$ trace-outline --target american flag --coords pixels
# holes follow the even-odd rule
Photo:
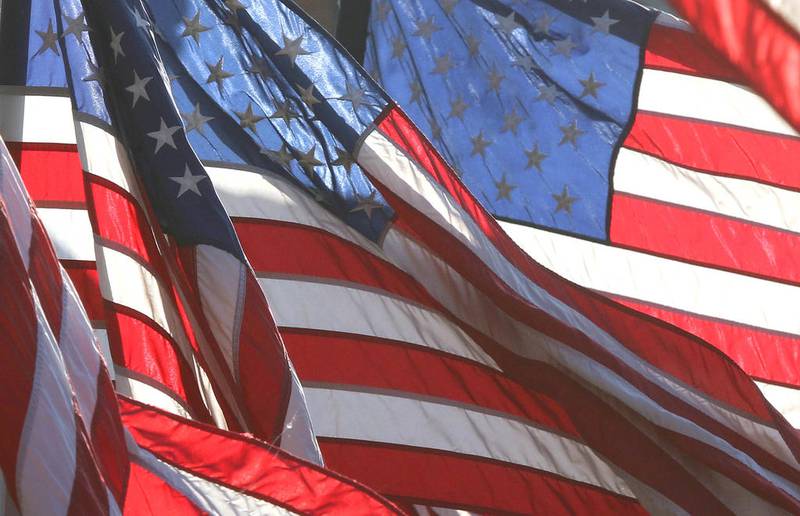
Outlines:
[[[3,415],[0,434],[0,504],[3,514],[267,514],[324,513],[355,514],[391,514],[397,511],[368,490],[315,465],[306,463],[252,438],[204,426],[129,399],[115,397],[111,379],[75,289],[57,258],[7,149],[0,138],[0,330],[4,336],[0,352],[0,399]]]
[[[714,47],[760,92],[783,114],[796,130],[800,130],[800,72],[800,5],[797,1],[777,0],[746,0],[720,1],[677,0],[673,2],[697,28],[709,43]]]
[[[745,78],[718,57],[685,23],[626,2],[396,1],[377,2],[373,8],[367,62],[439,150],[458,164],[462,181],[479,197],[517,243],[538,262],[577,283],[697,335],[734,359],[757,383],[769,400],[795,425],[800,425],[799,359],[800,329],[794,308],[799,297],[796,246],[798,227],[798,184],[792,158],[800,153],[798,133],[760,97],[744,86]]]
[[[231,429],[247,431],[319,463],[319,453],[309,425],[303,398],[263,295],[238,242],[232,226],[208,181],[202,182],[202,166],[187,141],[165,74],[141,6],[125,3],[60,2],[33,0],[4,12],[4,47],[18,49],[28,44],[27,66],[4,68],[3,131],[64,264],[79,289],[98,336],[108,354],[118,392],[177,414]],[[100,39],[99,24],[113,28]],[[29,25],[9,21],[29,18]],[[62,170],[54,181],[53,168]]]
[[[160,2],[88,1],[38,4],[40,16],[16,17],[14,27],[29,19],[26,59],[14,73],[40,72],[9,91],[16,118],[3,116],[2,134],[15,129],[18,143],[37,130],[71,141],[37,142],[64,159],[63,174],[36,178],[28,143],[21,143],[18,160],[38,204],[84,191],[61,208],[45,223],[62,259],[96,263],[97,272],[77,277],[84,306],[100,306],[120,390],[139,400],[122,403],[125,418],[155,404],[174,413],[131,432],[153,449],[193,428],[209,429],[177,418],[187,415],[228,427],[269,420],[247,417],[279,398],[280,390],[243,380],[274,381],[251,374],[253,367],[287,366],[283,359],[253,363],[231,352],[231,328],[246,332],[265,317],[238,325],[236,301],[260,299],[249,287],[252,277],[267,296],[282,338],[296,366],[315,433],[327,466],[369,485],[410,511],[619,513],[652,511],[676,513],[800,511],[800,470],[797,435],[735,364],[698,340],[562,279],[528,257],[514,244],[408,118],[356,63],[292,3],[277,0]],[[239,463],[207,455],[228,445],[213,442],[161,457],[169,465],[176,456],[205,469]],[[120,335],[111,326],[129,330],[130,346],[112,344]],[[185,335],[191,349],[185,354],[174,332]],[[296,450],[288,434],[281,429],[281,445]],[[197,361],[183,374],[183,355]],[[271,476],[244,476],[256,484]]]

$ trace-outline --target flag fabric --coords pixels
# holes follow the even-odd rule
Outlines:
[[[95,23],[116,27],[111,39],[101,44],[91,38],[100,32],[87,22],[86,13],[93,3],[33,1],[18,3],[3,12],[3,46],[13,59],[26,59],[25,66],[4,65],[4,132],[55,242],[60,256],[79,288],[90,316],[114,366],[113,373],[118,392],[177,414],[230,429],[246,431],[317,462],[321,460],[309,423],[301,391],[264,298],[221,204],[193,170],[203,168],[180,130],[182,119],[174,104],[149,32],[142,30],[141,8],[123,2],[103,4]],[[108,52],[107,59],[118,67],[116,83],[93,67]],[[64,171],[54,180],[52,166]]]
[[[430,138],[436,148],[458,165],[462,181],[476,194],[516,242],[537,261],[574,282],[691,332],[732,357],[758,384],[768,398],[794,425],[800,425],[799,328],[794,312],[800,266],[795,251],[798,197],[792,157],[800,151],[799,135],[764,100],[743,86],[745,77],[721,61],[684,23],[626,2],[529,2],[523,5],[475,1],[398,1],[376,3],[372,16],[367,63]]]
[[[230,353],[233,301],[259,293],[246,289],[252,277],[268,299],[282,339],[296,365],[313,426],[327,466],[372,486],[410,511],[624,513],[767,513],[800,511],[800,471],[797,435],[738,366],[700,340],[562,279],[528,257],[507,236],[409,119],[357,64],[293,3],[275,0],[159,2],[88,1],[64,3],[31,19],[24,65],[3,72],[43,71],[15,97],[18,143],[37,130],[62,138],[64,165],[57,188],[51,175],[37,182],[25,173],[37,160],[20,152],[21,171],[44,208],[49,196],[85,191],[69,209],[83,209],[89,224],[65,223],[61,212],[45,223],[65,264],[79,256],[96,266],[99,288],[84,280],[83,305],[126,308],[112,312],[114,320],[142,330],[144,345],[116,348],[107,332],[119,390],[127,389],[137,401],[122,405],[124,418],[154,403],[172,412],[224,426],[254,422],[249,412],[265,413],[278,394],[236,372],[256,365]],[[161,363],[175,363],[174,329],[192,332],[199,344],[190,374],[164,375]],[[188,435],[162,420],[152,425],[142,421],[131,433],[150,447]],[[172,451],[163,462],[193,464],[218,445]],[[121,243],[121,235],[155,235],[153,244],[142,236]],[[61,76],[72,101],[58,97]],[[102,217],[108,206],[129,206],[138,204]],[[167,302],[179,320],[163,317]],[[220,469],[232,461],[210,462]],[[68,184],[69,170],[80,179]],[[67,63],[64,77],[56,64]],[[240,283],[229,280],[238,269]],[[435,19],[422,32],[438,27]]]
[[[112,382],[75,289],[59,263],[4,143],[0,140],[0,330],[4,336],[0,352],[2,407],[0,470],[0,508],[4,514],[292,514],[397,514],[396,510],[373,493],[315,465],[293,458],[250,437],[217,430],[124,398],[117,404]]]
[[[800,5],[794,0],[742,0],[710,1],[676,0],[672,2],[711,44],[746,78],[748,83],[764,95],[772,104],[796,129],[800,130],[800,55]]]

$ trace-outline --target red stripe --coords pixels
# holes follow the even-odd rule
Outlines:
[[[656,69],[705,77],[730,82],[744,83],[742,75],[734,68],[719,58],[713,49],[696,33],[685,30],[654,24],[651,30],[646,48],[644,64],[646,68]]]
[[[672,4],[678,7],[699,32],[748,79],[750,83],[770,101],[796,129],[800,129],[800,77],[800,35],[772,10],[759,0],[677,0]]]
[[[613,336],[639,356],[677,378],[720,400],[767,421],[771,420],[771,414],[761,394],[749,378],[728,359],[699,340],[674,331],[672,327],[632,310],[625,310],[604,296],[594,294],[565,280],[531,260],[480,206],[428,142],[422,139],[406,116],[395,107],[378,127],[430,173],[432,177],[450,192],[506,258],[524,274],[556,298],[579,311],[595,324]],[[382,193],[403,209],[400,223],[412,238],[422,241],[476,286],[485,292],[504,310],[522,320],[535,321],[543,316],[525,302],[521,302],[470,250],[424,216],[383,188]],[[540,329],[548,327],[543,323],[533,325]],[[685,364],[697,364],[697,368],[687,368]]]
[[[75,475],[73,483],[69,507],[67,514],[76,516],[87,515],[104,515],[110,513],[108,496],[103,480],[100,476],[94,454],[80,416],[76,412],[75,416],[76,440],[75,444],[76,454]]]
[[[270,442],[278,442],[282,433],[291,390],[291,381],[284,346],[263,294],[253,274],[248,271],[245,278],[245,289],[239,338],[238,359],[239,383],[241,394],[249,410],[256,435]]]
[[[800,337],[785,335],[723,321],[708,318],[663,307],[648,304],[640,301],[616,297],[617,301],[635,309],[661,319],[680,328],[697,335],[718,348],[734,360],[750,375],[760,379],[800,388],[800,369],[797,365],[800,360]]]
[[[29,254],[29,274],[39,300],[54,336],[57,340],[60,335],[63,301],[63,284],[60,267],[51,244],[43,227],[38,218],[34,217],[31,219],[32,233]]]
[[[185,384],[194,382],[190,368],[186,366],[174,340],[150,320],[123,307],[109,303],[107,314],[107,320],[110,345],[115,362],[119,365],[149,378],[162,385],[188,404]],[[119,336],[119,345],[115,345],[117,340]]]
[[[631,310],[623,310],[622,306],[568,283],[551,273],[536,268],[528,258],[522,264],[528,274],[551,292],[584,313],[613,335],[619,335],[632,350],[656,363],[675,369],[675,376],[690,379],[690,385],[698,385],[732,405],[758,411],[764,419],[787,433],[791,430],[783,419],[776,418],[756,386],[733,362],[706,344],[662,322],[645,318]],[[504,285],[462,244],[378,183],[386,199],[394,206],[399,216],[397,227],[424,243],[478,286],[488,292],[502,309],[558,340],[571,346],[615,371],[669,411],[693,421],[725,439],[767,467],[789,478],[797,478],[798,473],[742,436],[721,425],[668,391],[657,386],[583,335],[562,325],[524,303],[514,301]],[[512,377],[522,380],[528,373],[522,360],[512,361],[499,361]],[[786,494],[776,488],[771,491],[774,499],[791,505],[796,502],[786,498]],[[762,489],[759,474],[751,472],[753,489]],[[462,197],[463,201],[471,201],[474,210],[481,210],[471,197]],[[423,148],[433,156],[438,156],[424,141]],[[509,246],[513,245],[506,235],[493,235],[502,241],[504,237]],[[408,121],[399,121],[410,131],[415,131]],[[721,375],[716,382],[710,380],[715,374]],[[449,182],[461,186],[450,175]],[[688,369],[685,364],[696,364]]]
[[[616,192],[613,196],[610,230],[610,239],[613,243],[644,252],[678,259],[692,263],[719,268],[737,273],[745,273],[774,281],[800,283],[800,269],[797,265],[797,250],[800,245],[800,235],[686,207],[673,205]]]
[[[466,360],[401,343],[359,336],[286,329],[281,330],[291,358],[303,383],[347,384],[414,393],[419,395],[436,397],[493,410],[531,421],[560,433],[579,439],[579,434],[563,409],[549,397],[540,395],[495,371]]]
[[[6,142],[10,152],[19,169],[20,173],[30,197],[38,205],[84,206],[85,202],[85,197],[81,164],[76,145],[64,144],[36,143],[24,143]]]
[[[741,435],[731,430],[684,401],[673,392],[659,386],[583,334],[564,325],[528,304],[513,300],[492,290],[490,272],[472,255],[463,249],[463,245],[448,234],[423,220],[423,215],[416,214],[384,188],[383,195],[401,217],[395,227],[408,232],[412,226],[418,232],[416,238],[423,241],[448,263],[472,269],[461,273],[480,288],[486,289],[499,307],[530,326],[612,370],[668,411],[692,421],[724,439],[752,457],[758,462],[790,479],[799,479],[799,473]],[[735,382],[751,392],[752,398],[767,409],[767,403],[751,379],[729,359],[707,344],[678,349],[696,352],[697,360],[680,362],[686,371],[682,375],[691,374],[694,384],[707,384],[715,374],[729,375],[729,380],[724,377],[720,380],[734,402],[741,402],[742,396],[734,390]],[[624,342],[640,347],[651,346],[648,354],[659,358],[658,363],[674,361],[676,356],[666,355],[670,343],[684,335],[662,321],[652,325],[642,324],[640,316],[638,325],[624,320],[622,314],[633,315],[619,310],[615,318],[605,324],[625,336]],[[532,373],[526,369],[530,362],[510,353],[506,356],[499,355],[484,347],[510,376],[521,382]],[[775,419],[773,413],[768,413],[767,421],[775,427],[789,426],[783,419]],[[673,340],[660,340],[649,332],[652,328],[663,329],[666,334],[661,337]],[[717,363],[700,365],[704,355],[717,356]],[[779,499],[785,495],[776,488],[775,497]],[[753,481],[759,482],[757,474],[753,473]],[[687,369],[686,363],[695,365]],[[428,230],[428,235],[418,236]],[[614,328],[618,323],[625,326]],[[711,385],[719,392],[719,387]]]
[[[398,514],[396,509],[371,491],[346,478],[304,461],[245,435],[227,432],[168,414],[162,411],[122,398],[120,404],[123,420],[138,444],[161,459],[192,474],[255,497],[304,513],[351,514]]]
[[[86,311],[90,320],[95,321],[103,321],[105,317],[104,312],[104,303],[99,286],[99,280],[95,262],[61,261],[64,267],[77,291],[82,304]]]
[[[97,386],[97,399],[94,412],[91,419],[90,437],[94,453],[102,473],[105,484],[121,506],[125,496],[126,484],[129,473],[130,464],[123,426],[119,414],[116,394],[109,375],[104,368],[98,373]]]
[[[145,515],[168,514],[172,516],[190,516],[204,514],[187,497],[167,484],[163,479],[136,463],[132,463],[128,480],[128,487],[123,509],[123,514],[134,516],[139,515]]]
[[[91,174],[86,174],[86,187],[90,206],[91,220],[94,233],[105,241],[117,244],[155,270],[155,275],[165,284],[168,277],[164,263],[155,241],[152,228],[138,202],[128,193],[115,184]]]
[[[0,331],[3,336],[0,355],[0,405],[3,409],[2,423],[0,427],[0,463],[10,498],[19,505],[17,487],[17,458],[36,368],[37,324],[32,297],[24,266],[8,223],[9,219],[0,198],[0,308]]]
[[[189,407],[194,418],[204,421],[211,421],[192,367],[186,362],[175,341],[150,319],[126,307],[106,301],[106,317],[109,345],[114,363],[149,379],[171,393],[176,398],[182,400],[185,406]]]
[[[795,190],[800,190],[800,176],[795,171],[795,163],[786,157],[800,155],[800,138],[758,132],[738,127],[720,125],[715,123],[684,119],[657,114],[638,112],[631,131],[624,143],[625,147],[646,153],[684,167],[721,176],[747,179]]]
[[[501,463],[416,448],[320,438],[320,444],[327,464],[346,475],[367,480],[372,487],[390,497],[400,497],[411,502],[437,506],[457,506],[473,511],[494,514],[507,512],[521,514],[584,514],[589,515],[610,514],[646,514],[643,508],[634,500],[612,494],[595,487],[568,481],[548,473]]]
[[[429,306],[438,306],[416,280],[390,263],[366,251],[359,246],[325,231],[301,225],[268,220],[234,219],[234,225],[246,255],[257,273],[311,276],[354,282],[391,292],[399,296]],[[263,244],[270,241],[270,245]]]

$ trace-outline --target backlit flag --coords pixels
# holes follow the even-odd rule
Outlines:
[[[675,0],[673,3],[711,44],[746,78],[748,83],[761,92],[796,129],[800,131],[800,4],[795,0]]]
[[[0,507],[4,514],[291,514],[397,514],[395,509],[366,489],[251,438],[202,425],[122,397],[118,404],[108,371],[72,283],[58,261],[4,143],[0,139],[0,329],[4,338],[0,347],[0,395],[2,403],[0,430]]]
[[[796,254],[800,221],[794,157],[800,154],[799,135],[761,98],[742,85],[745,80],[681,23],[628,2],[582,2],[402,1],[376,2],[372,14],[367,66],[375,69],[386,87],[430,137],[435,147],[457,164],[463,182],[482,201],[515,241],[540,263],[571,280],[640,311],[655,316],[695,334],[732,357],[755,380],[766,395],[795,425],[800,425],[800,354],[800,326],[793,307],[800,301],[800,262]]]
[[[3,47],[4,51],[2,113],[3,132],[66,268],[80,291],[98,337],[108,351],[119,393],[179,415],[234,430],[246,431],[317,462],[321,460],[309,423],[304,401],[268,307],[229,220],[187,139],[181,122],[200,133],[209,118],[197,111],[179,112],[141,7],[123,2],[92,3],[36,1],[16,3],[3,11]],[[207,69],[209,76],[226,78],[221,62]],[[181,44],[194,43],[195,37],[174,35]],[[97,12],[92,23],[86,16],[93,7]]]
[[[266,295],[282,338],[298,370],[314,430],[327,466],[376,488],[411,511],[461,509],[479,512],[553,513],[710,512],[800,510],[800,471],[797,435],[736,364],[698,340],[562,279],[528,257],[512,242],[405,115],[347,54],[290,2],[274,0],[161,2],[86,1],[65,3],[31,21],[25,64],[67,61],[66,85],[74,106],[58,104],[52,89],[24,90],[20,133],[48,127],[79,127],[64,149],[66,159],[82,161],[77,190],[84,194],[89,228],[51,222],[46,225],[61,252],[93,252],[101,288],[83,292],[84,303],[127,307],[111,313],[163,340],[144,340],[153,360],[120,362],[143,347],[116,347],[107,331],[118,380],[143,402],[229,426],[269,421],[246,416],[269,413],[278,395],[265,384],[276,379],[243,374],[275,363],[246,361],[239,334],[263,343],[264,335],[238,302],[256,299],[252,278]],[[161,360],[174,360],[175,328],[198,339],[197,367],[206,375],[165,376]],[[179,434],[154,424],[144,432],[152,446]],[[288,427],[295,418],[280,418],[280,445],[293,449]],[[36,85],[51,88],[59,68],[51,66]],[[101,218],[101,210],[132,205],[132,198],[141,204]],[[155,233],[155,245],[137,237],[121,241],[123,236]],[[54,195],[70,189],[49,190],[46,179],[32,185]],[[34,117],[32,105],[43,98],[48,105]],[[196,447],[187,459],[203,459],[205,448]],[[95,155],[104,142],[112,142],[114,151]],[[177,323],[160,314],[178,313]]]

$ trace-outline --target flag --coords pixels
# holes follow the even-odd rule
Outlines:
[[[800,6],[792,1],[739,0],[727,1],[705,1],[675,0],[674,4],[698,30],[712,46],[718,50],[746,79],[747,83],[763,94],[772,104],[796,129],[800,131],[800,73]]]
[[[576,283],[693,333],[733,358],[795,426],[799,424],[797,358],[800,331],[791,307],[796,298],[799,264],[795,255],[797,188],[791,157],[800,152],[799,136],[764,100],[741,85],[746,79],[724,63],[684,23],[626,2],[587,2],[559,8],[538,1],[510,9],[491,2],[395,2],[379,2],[373,12],[367,60],[391,93],[427,133],[438,150],[458,164],[462,181],[478,196],[516,242],[537,261]],[[450,60],[448,72],[437,73],[437,65]]]
[[[0,330],[3,334],[0,383],[2,400],[0,459],[0,506],[5,514],[289,514],[389,514],[397,511],[371,492],[343,478],[270,447],[250,437],[217,430],[121,397],[119,407],[108,371],[74,287],[58,261],[4,143],[0,140]]]
[[[4,19],[30,20],[28,24],[4,24],[4,48],[22,55],[26,66],[4,66],[4,132],[60,255],[82,296],[99,338],[108,352],[118,392],[177,414],[236,431],[248,431],[270,443],[278,443],[298,455],[320,462],[301,391],[266,302],[227,217],[208,182],[195,170],[203,168],[180,129],[182,120],[163,77],[163,67],[141,16],[141,7],[106,2],[92,23],[115,27],[107,42],[97,43],[100,32],[86,19],[92,3],[33,0],[4,11]],[[119,67],[118,84],[102,73],[97,63],[104,58]],[[53,166],[62,171],[54,179]]]
[[[280,335],[296,365],[315,432],[327,466],[370,485],[410,511],[543,512],[710,512],[798,510],[800,503],[796,434],[736,365],[698,340],[560,278],[529,258],[510,240],[408,118],[356,63],[292,3],[277,0],[167,3],[154,0],[124,7],[121,2],[84,2],[85,12],[52,13],[66,63],[71,105],[57,108],[50,89],[35,90],[49,100],[47,124],[112,127],[114,148],[131,155],[131,175],[151,205],[144,214],[180,248],[170,265],[192,281],[180,292],[199,292],[200,303],[174,303],[211,327],[200,336],[226,343],[223,319],[207,307],[229,306],[239,291],[225,271],[186,257],[185,247],[209,245],[214,267],[232,267],[228,255],[247,261],[270,304]],[[88,159],[88,139],[77,136],[84,177],[101,174],[100,186],[119,193],[116,159]],[[93,241],[95,247],[123,253],[89,213],[91,232],[47,226],[64,249],[75,241]],[[46,15],[32,29],[27,63],[53,58]],[[143,402],[203,408],[210,403],[171,403],[149,390]],[[173,435],[165,424],[148,427],[154,444]],[[217,395],[223,417],[236,406],[237,397]],[[37,124],[25,96],[23,133]],[[221,202],[238,238],[229,237],[218,208]],[[111,301],[136,299],[124,288],[110,290]],[[270,402],[271,390],[249,391],[262,402]],[[49,67],[41,80],[52,80],[57,69]],[[77,31],[84,44],[69,47]],[[238,418],[216,417],[220,425]],[[97,297],[109,302],[108,289]]]

